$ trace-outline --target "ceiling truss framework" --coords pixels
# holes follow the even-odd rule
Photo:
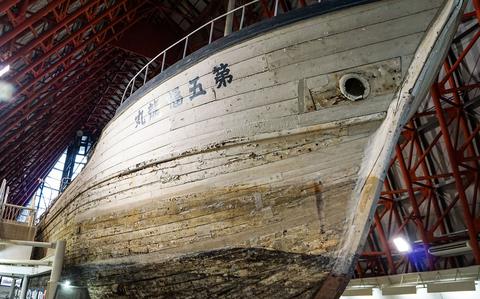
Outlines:
[[[176,32],[175,38],[179,38],[191,30],[190,26],[203,21],[205,10],[214,15],[223,7],[206,0],[185,0],[178,3],[172,0],[158,1],[123,0],[9,0],[0,2],[0,69],[9,64],[11,71],[2,77],[0,83],[14,88],[14,94],[7,100],[0,99],[0,179],[7,178],[11,189],[10,202],[17,204],[25,204],[79,129],[94,137],[99,135],[102,129],[113,116],[120,102],[121,94],[128,81],[149,59],[143,55],[117,45],[127,33],[135,35],[136,25],[143,22],[150,24],[169,24],[169,28]]]
[[[164,26],[165,31],[174,32],[174,40],[165,39],[165,47],[225,10],[226,1],[186,0],[143,1],[137,0],[6,0],[0,2],[0,67],[9,64],[12,70],[1,78],[14,86],[15,92],[9,101],[0,101],[0,179],[7,178],[12,191],[10,201],[16,204],[25,204],[79,129],[95,137],[113,116],[128,80],[148,61],[148,56],[121,46],[123,37],[132,32],[142,22]],[[480,228],[479,175],[479,132],[480,80],[476,71],[480,56],[477,51],[480,34],[480,0],[473,0],[476,10],[465,14],[461,28],[444,65],[438,80],[431,88],[431,98],[405,127],[392,159],[364,251],[356,267],[356,273],[359,277],[456,267],[480,263],[480,250],[477,241]],[[459,256],[435,257],[428,252],[430,248],[447,243],[470,241],[472,252]],[[246,12],[247,20],[270,17],[274,14],[274,1],[260,0],[261,10]],[[396,236],[403,236],[414,242],[414,251],[409,254],[399,254],[391,242]],[[305,6],[305,1],[282,1],[278,2],[280,11],[289,11],[294,5]],[[199,48],[209,39],[207,35],[202,39],[192,41],[188,54]],[[218,22],[214,31],[219,37],[223,34],[222,22]],[[180,51],[174,59],[167,66],[184,54]],[[238,26],[240,20],[234,19],[234,26]],[[240,5],[247,1],[236,1]]]
[[[26,204],[68,144],[72,142],[76,133],[80,130],[95,139],[115,113],[128,82],[154,55],[211,19],[225,12],[227,1],[221,0],[63,0],[0,0],[0,68],[9,64],[11,71],[1,78],[0,84],[7,82],[16,90],[8,101],[0,101],[0,179],[7,179],[11,191],[9,201],[15,204]],[[255,9],[247,9],[244,26],[274,15],[275,0],[262,0]],[[208,43],[209,35],[204,33],[190,42],[187,54],[191,53]],[[280,0],[278,11],[283,12],[306,5],[305,1]],[[213,39],[222,38],[225,24],[220,21],[215,23],[213,30]],[[165,68],[182,58],[183,50],[169,52],[170,57],[165,64]],[[160,71],[161,65],[153,63],[148,75],[150,79]],[[151,30],[155,38],[134,39],[143,35],[145,29]],[[235,15],[233,26],[238,27],[240,23],[239,17]],[[237,5],[246,4],[248,0],[236,0]]]
[[[474,0],[475,10],[465,14],[461,25],[436,82],[431,86],[429,98],[404,128],[394,152],[364,250],[359,259],[355,271],[357,277],[363,277],[461,267],[480,263],[480,250],[478,240],[480,229],[480,175],[479,171],[480,159],[480,116],[478,107],[480,106],[480,83],[478,68],[480,57],[478,50],[480,34],[480,1]],[[412,252],[403,254],[397,250],[392,241],[400,236],[412,243]],[[432,254],[431,250],[453,242],[463,249],[453,254]]]

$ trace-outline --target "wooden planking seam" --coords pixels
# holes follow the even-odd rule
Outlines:
[[[195,209],[189,209],[189,213],[193,215],[188,217],[181,215],[174,217],[171,215],[162,215],[146,222],[156,222],[156,224],[146,225],[140,225],[143,221],[138,221],[136,224],[137,228],[123,227],[125,230],[115,233],[119,235],[131,233],[138,234],[142,234],[146,231],[154,230],[158,230],[158,223],[162,223],[164,227],[169,225],[173,227],[178,226],[178,229],[182,229],[183,223],[194,221],[201,223],[194,226],[188,226],[191,228],[207,224],[212,222],[203,222],[200,220],[208,218],[222,219],[218,221],[226,221],[232,217],[216,217],[219,215],[229,216],[233,213],[235,217],[249,215],[256,218],[255,214],[251,214],[253,210],[259,213],[263,210],[256,207],[256,203],[252,201],[246,201],[241,198],[232,198],[227,200],[228,204],[224,209],[220,209],[209,211],[205,208]],[[118,231],[111,226],[105,230],[104,228],[96,228],[86,231],[81,238],[87,238],[92,235],[91,239],[102,238],[110,235],[109,229],[115,232]],[[290,198],[275,202],[273,198],[269,198],[267,203],[264,204],[267,208],[269,205],[272,209],[279,209],[286,205],[288,206],[288,202],[283,202],[290,199]],[[315,195],[315,188],[311,188],[312,193],[303,195],[302,197],[297,196],[297,200],[306,200],[306,197],[310,197]],[[234,213],[229,205],[235,204],[235,211]],[[162,230],[167,230],[167,232],[177,231],[175,230],[169,230],[162,226]],[[168,222],[163,221],[163,223],[160,218],[165,218]],[[297,201],[295,205],[300,205]],[[138,226],[142,226],[139,230]],[[101,234],[97,233],[101,230]]]
[[[297,215],[295,218],[282,221],[273,223],[269,226],[265,227],[260,227],[258,226],[250,228],[249,230],[264,231],[271,233],[283,230],[282,228],[278,229],[273,229],[270,227],[274,226],[281,227],[283,222],[287,222],[291,224],[284,227],[292,227],[294,222],[301,223],[301,225],[305,225],[305,222],[301,220],[306,217],[314,217],[313,213],[310,215],[301,209],[297,209],[299,210],[292,214]],[[248,239],[248,234],[245,234],[245,230],[239,230],[241,231],[236,230],[235,232],[229,232],[222,237],[218,237],[217,239],[231,238],[235,235],[242,234],[247,236]],[[165,248],[161,251],[170,251],[175,250],[175,246],[170,248]],[[215,239],[206,241],[215,242]],[[235,228],[235,225],[231,226]],[[178,233],[177,231],[172,233]],[[183,238],[178,238],[179,240]],[[154,242],[150,244],[155,244]]]
[[[117,234],[87,239],[97,246],[122,243],[128,243],[128,246],[139,246],[146,243],[154,244],[183,239],[187,237],[191,237],[198,236],[199,231],[207,227],[203,232],[213,238],[212,234],[219,238],[221,232],[227,232],[225,235],[229,234],[226,229],[233,229],[237,231],[245,229],[249,227],[260,227],[263,223],[258,219],[261,214],[251,215],[251,209],[246,205],[234,213],[231,211],[224,211],[227,217],[221,219],[213,222],[203,221],[203,219],[207,220],[211,219],[214,215],[206,215],[200,216],[194,219],[185,220],[177,225],[173,223],[166,223],[161,226],[157,226],[128,232],[121,232]],[[182,224],[190,224],[188,230],[184,229]],[[298,213],[301,214],[302,207],[300,205]],[[199,223],[192,224],[192,220]],[[282,221],[281,218],[274,222]],[[156,242],[150,242],[153,238]],[[290,210],[291,214],[295,210]],[[169,230],[169,224],[172,227]]]
[[[128,217],[135,217],[140,218],[139,223],[142,223],[152,221],[159,217],[176,217],[167,211],[166,206],[158,206],[158,201],[155,206],[153,206],[155,213],[151,212],[147,212],[142,209],[130,210],[128,213]],[[239,195],[240,190],[237,190],[229,192],[222,192],[221,194],[214,196],[212,194],[211,199],[213,203],[215,198],[221,195],[223,199],[225,196],[229,196],[230,193],[245,197],[251,198],[251,193],[259,188],[256,187],[249,187],[251,188],[242,189]],[[206,201],[205,203],[205,198],[197,197],[197,199],[185,199],[184,201],[188,200],[191,208],[190,210],[194,210],[195,208],[200,207],[211,206]],[[302,190],[299,190],[299,193],[311,195],[316,193],[315,186],[309,186],[312,184],[308,184],[305,186],[300,186]],[[111,226],[111,217],[104,217],[103,221],[101,216],[97,216],[94,220],[97,226],[101,224],[107,222],[106,226],[101,226],[104,227]],[[328,192],[333,187],[328,186],[322,186],[322,192]],[[88,221],[92,221],[88,218],[86,221],[82,222],[82,226],[88,226]],[[354,173],[350,173],[350,177],[354,175]],[[148,217],[144,218],[146,212]],[[283,192],[282,190],[277,192]],[[125,215],[120,213],[119,215]],[[186,217],[183,214],[182,217]]]
[[[118,203],[120,199],[118,197],[117,199],[117,203]],[[127,196],[127,199],[130,195],[128,194],[124,196]],[[313,172],[318,172],[318,170],[316,171],[314,170]],[[358,159],[356,159],[356,162],[358,162]],[[134,192],[134,190],[129,191],[132,192]],[[96,210],[99,212],[100,212],[98,209]],[[85,217],[89,217],[87,216],[82,216]],[[125,192],[129,192],[128,190]],[[137,201],[136,205],[138,203]]]
[[[341,32],[317,39],[314,39],[291,46],[292,50],[287,47],[266,54],[267,61],[270,71],[283,66],[302,62],[314,58],[319,58],[336,53],[340,47],[343,51],[348,51],[371,44],[403,36],[418,33],[418,19],[423,21],[425,30],[437,9],[431,9],[393,19],[390,19],[384,22],[374,23],[357,27],[347,32]],[[385,36],[390,37],[385,40]],[[320,53],[314,53],[320,50]],[[374,36],[371,32],[375,32]]]
[[[366,138],[367,135],[365,134],[362,135],[364,136],[360,135],[359,137],[352,137],[349,139],[345,139],[345,142],[348,142],[350,140],[355,140],[357,138]],[[290,158],[294,158],[297,156],[291,156],[293,157],[289,157],[290,160]],[[264,165],[266,164],[261,164]],[[130,178],[125,178],[128,179]],[[137,183],[139,183],[138,181]],[[98,194],[97,192],[96,194]],[[325,148],[324,149],[325,151]]]
[[[67,189],[66,192],[67,194],[71,193],[72,189],[70,188],[71,189]],[[336,122],[336,125],[341,125],[341,121],[340,123]],[[74,182],[79,182],[75,180]],[[107,181],[109,180],[105,180],[103,181]],[[93,187],[96,185],[92,186]],[[319,129],[321,129],[320,127]]]
[[[357,49],[355,48],[354,48],[352,49]],[[348,49],[347,51],[349,51]],[[286,83],[288,83],[287,81]],[[273,84],[272,86],[274,86]],[[124,131],[123,129],[122,131]],[[241,79],[240,78],[240,80],[241,80]],[[263,89],[263,88],[262,87],[262,89]],[[250,92],[250,91],[249,90],[249,92]],[[217,100],[218,100],[218,99],[217,98]],[[134,131],[135,133],[135,130]]]
[[[367,13],[368,15],[367,20],[372,20],[372,14],[375,18],[379,18],[379,22],[387,20],[393,18],[390,14],[397,15],[401,10],[396,10],[386,4],[385,6],[379,7],[374,7],[373,10],[362,8],[359,13],[355,14],[357,20],[361,15],[361,13]],[[251,50],[245,52],[245,47],[249,46],[249,42],[255,45],[260,41],[264,40],[268,34],[256,39],[243,43],[239,46],[243,50],[239,51],[236,51],[235,55],[228,50],[231,49],[236,50],[237,45],[232,47],[212,56],[207,59],[211,60],[215,60],[218,55],[225,54],[233,54],[229,56],[238,57],[240,53],[246,52],[250,53]],[[418,9],[422,10],[427,10],[433,8],[438,8],[438,1],[422,1],[422,3],[416,3],[410,7],[416,9],[409,11],[407,7],[406,15],[400,15],[400,17],[415,13]],[[299,26],[297,24],[293,26],[295,28],[289,28],[281,29],[275,32],[269,33],[273,36],[268,40],[273,40],[278,39],[278,36],[282,36],[288,33],[291,33],[299,29],[294,26]],[[334,18],[336,26],[331,28],[325,28],[327,35],[321,37],[325,37],[338,32],[334,30],[336,29],[338,30],[342,18]],[[328,14],[315,21],[314,20],[315,24],[311,26],[319,26],[324,23],[328,23]],[[269,51],[257,51],[252,55],[259,55],[269,53]],[[349,25],[356,24],[351,22],[351,18],[347,16],[343,16]],[[296,44],[305,41],[304,39],[298,40],[294,39],[291,44]],[[276,47],[279,48],[285,48],[285,41],[282,41],[282,43]],[[304,37],[306,34],[299,35],[295,33],[294,37]],[[311,22],[313,20],[301,21],[300,24]],[[313,32],[318,35],[318,30],[312,30],[306,32]],[[348,27],[343,31],[349,31],[352,27]],[[315,39],[319,36],[312,36],[314,37],[309,37],[309,39]],[[217,61],[211,65],[210,70],[214,64],[218,64],[220,62]],[[382,13],[375,13],[376,10],[380,10]],[[251,59],[251,53],[250,55],[246,60]],[[418,8],[419,5],[425,5],[422,7]],[[399,4],[394,3],[394,6]],[[406,9],[403,6],[402,9]],[[320,24],[316,24],[319,22]]]

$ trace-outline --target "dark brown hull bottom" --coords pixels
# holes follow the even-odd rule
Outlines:
[[[322,286],[322,282],[326,279],[333,264],[333,260],[326,256],[301,254],[255,248],[236,248],[219,250],[171,259],[165,261],[157,262],[153,259],[148,263],[87,264],[66,268],[65,278],[72,277],[72,284],[78,286],[82,285],[86,287],[91,298],[313,298]],[[336,294],[322,294],[330,298],[334,298]]]

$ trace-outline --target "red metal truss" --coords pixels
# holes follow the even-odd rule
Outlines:
[[[109,10],[99,18],[95,19],[93,23],[80,30],[64,41],[48,50],[43,56],[7,79],[12,82],[20,82],[20,78],[32,71],[34,77],[28,83],[24,83],[14,97],[14,100],[23,95],[31,101],[24,101],[8,112],[7,117],[11,116],[25,107],[41,93],[50,87],[54,80],[44,82],[45,77],[52,78],[52,72],[56,72],[55,77],[58,78],[58,74],[69,70],[71,66],[78,64],[78,60],[74,59],[78,53],[95,44],[106,44],[116,37],[115,25],[120,25],[124,31],[128,27],[127,24],[131,24],[130,20],[136,13],[139,8],[138,5],[129,11],[119,11],[114,15],[123,14],[110,22],[110,24],[97,32],[90,34],[89,38],[84,41],[83,33],[91,29],[106,16],[111,16]],[[70,42],[75,46],[75,50],[69,52],[63,56],[55,53],[63,50]],[[79,60],[85,59],[86,55],[82,55]],[[126,24],[119,24],[122,22],[127,22]],[[40,81],[39,85],[33,86]],[[62,69],[58,73],[58,68]],[[123,8],[123,6],[118,7]],[[48,62],[55,61],[51,63]]]
[[[47,109],[49,111],[45,114],[38,113],[39,118],[43,115],[48,115],[48,118],[40,118],[36,120],[29,119],[29,123],[32,123],[31,128],[36,128],[42,121],[47,123],[47,126],[53,123],[62,127],[62,123],[57,123],[63,118],[69,120],[71,114],[76,107],[75,103],[83,103],[78,99],[82,96],[85,96],[85,92],[92,92],[88,86],[92,86],[97,83],[97,73],[104,72],[106,67],[111,64],[117,59],[121,59],[123,56],[117,56],[119,52],[110,52],[105,53],[105,59],[98,59],[97,63],[79,73],[75,78],[71,78],[72,84],[67,91],[61,93],[62,97],[58,99],[54,97],[52,102],[39,108],[39,111]],[[28,145],[33,149],[38,148],[37,140],[40,142],[49,135],[48,129],[36,135],[25,133],[23,134],[30,137],[18,140],[2,152],[0,160],[0,171],[7,169],[18,169],[18,166],[25,157],[25,153],[20,154],[19,148]],[[84,76],[86,72],[93,77],[89,80],[85,80]],[[84,91],[80,93],[75,93],[79,90]],[[12,135],[12,139],[19,135]],[[77,96],[70,96],[74,93]]]
[[[164,20],[173,27],[178,25],[176,20],[159,9],[174,9],[177,4],[152,1],[130,0],[100,0],[84,1],[56,0],[0,0],[0,67],[10,65],[10,72],[1,78],[16,87],[14,97],[8,102],[0,101],[0,179],[6,178],[9,183],[11,192],[10,201],[14,203],[25,203],[51,168],[78,130],[98,135],[107,122],[112,118],[119,104],[122,90],[131,77],[145,64],[146,58],[127,50],[116,48],[117,41],[123,38],[125,32],[141,21],[156,22]],[[205,22],[211,16],[196,8],[191,2],[183,2],[176,17],[194,24]],[[180,39],[186,32],[179,28],[174,28]],[[208,11],[218,7],[207,0]],[[157,37],[162,39],[162,31]]]
[[[466,14],[436,82],[431,86],[429,98],[404,128],[391,161],[374,219],[364,250],[356,266],[355,273],[357,277],[375,276],[399,273],[433,270],[480,264],[479,234],[480,230],[480,175],[479,171],[480,159],[480,120],[478,107],[480,107],[480,84],[477,67],[480,57],[478,53],[480,32],[480,1],[474,0],[475,11]],[[391,241],[400,236],[412,243],[412,251],[408,253],[399,252]],[[440,246],[455,242],[460,245],[465,244],[461,252],[451,253],[437,253]]]
[[[86,99],[85,94],[97,91],[94,87],[96,85],[100,88],[108,85],[108,75],[112,75],[119,70],[115,69],[110,73],[106,74],[105,82],[101,84],[98,80],[83,80],[77,87],[69,90],[73,92],[77,90],[80,91],[73,97],[71,92],[61,100],[58,109],[53,104],[53,111],[49,118],[53,122],[63,129],[73,123],[76,123],[69,132],[68,140],[70,141],[79,125],[85,122],[85,117],[90,115],[94,107],[94,103],[101,97],[100,93],[95,97],[89,97],[89,102],[85,103],[78,100],[82,98]],[[33,141],[28,141],[28,145],[32,146],[30,150],[21,156],[16,156],[19,160],[13,160],[7,164],[9,177],[13,177],[18,178],[11,181],[11,184],[20,184],[16,190],[23,190],[24,185],[31,180],[23,180],[20,174],[30,165],[23,164],[44,159],[38,155],[48,153],[48,149],[43,148],[45,142],[50,143],[56,141],[58,137],[65,135],[64,131],[58,136],[50,136],[49,140],[44,139],[49,137],[47,133],[41,135]],[[106,65],[113,62],[113,59],[109,59],[98,67],[97,71],[101,70]],[[110,56],[115,59],[120,59],[123,57],[117,54]],[[56,145],[65,148],[62,143]],[[75,122],[76,119],[81,119],[81,122]],[[85,107],[83,112],[81,107]],[[31,179],[35,179],[34,175]]]

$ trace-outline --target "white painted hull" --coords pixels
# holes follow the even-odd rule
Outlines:
[[[315,17],[279,28],[242,42],[212,55],[158,84],[147,86],[112,120],[104,131],[87,166],[51,208],[42,222],[41,237],[46,240],[67,239],[67,265],[79,271],[72,278],[88,284],[92,297],[120,296],[123,291],[135,297],[264,297],[287,298],[295,296],[306,297],[314,295],[328,275],[347,275],[355,254],[359,250],[385,167],[375,162],[377,158],[388,161],[389,147],[397,141],[396,127],[401,127],[416,102],[403,96],[408,85],[417,86],[423,69],[410,65],[426,59],[433,63],[430,72],[434,71],[446,47],[442,46],[435,59],[430,53],[440,29],[446,26],[441,11],[448,16],[459,4],[455,1],[429,0],[386,0],[358,6]],[[351,102],[340,95],[338,81],[344,74],[358,74],[369,82],[370,92],[366,98]],[[223,63],[227,65],[233,80],[219,83],[212,71]],[[420,98],[431,80],[424,76],[423,88],[416,91]],[[386,149],[364,149],[381,141]],[[336,296],[333,290],[323,294],[329,298]],[[95,268],[100,276],[91,280]],[[427,34],[429,26],[436,30]]]

